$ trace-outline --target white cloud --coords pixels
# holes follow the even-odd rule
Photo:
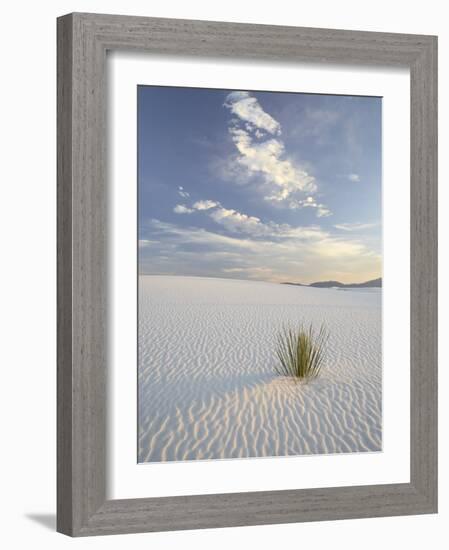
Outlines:
[[[323,205],[318,205],[317,212],[317,217],[326,217],[332,215],[332,213],[328,208]]]
[[[236,92],[231,92],[227,97],[225,101],[225,106],[230,109],[231,112],[243,121],[249,123],[249,129],[251,132],[253,126],[260,130],[264,130],[272,134],[281,134],[281,129],[280,124],[270,115],[263,110],[256,98],[250,96],[249,92],[238,91]]]
[[[175,242],[199,244],[211,246],[226,246],[231,248],[244,249],[251,249],[254,243],[251,240],[239,239],[211,232],[201,228],[190,227],[188,228],[178,226],[174,224],[163,222],[156,219],[151,219],[150,224],[154,232],[168,237],[168,242],[172,241]]]
[[[177,204],[173,209],[174,212],[178,214],[189,214],[195,211],[193,209],[181,204]]]
[[[178,186],[178,193],[181,197],[185,198],[189,198],[190,196],[190,195],[187,191],[186,192],[182,186]]]
[[[279,224],[272,222],[264,223],[258,217],[245,214],[233,209],[229,209],[224,207],[217,201],[207,199],[195,202],[191,208],[184,205],[178,205],[173,209],[177,213],[193,213],[195,210],[205,212],[218,224],[224,227],[229,231],[235,233],[244,233],[253,237],[292,238],[302,238],[305,236],[309,237],[318,235],[322,236],[321,230],[315,226],[299,227],[293,228],[287,224]],[[311,196],[304,200],[303,205],[298,204],[293,207],[297,208],[307,206],[325,210],[325,207],[316,203]],[[318,213],[318,217],[325,215]]]
[[[328,258],[339,258],[354,259],[361,258],[377,254],[367,249],[367,248],[362,242],[354,241],[347,241],[340,239],[329,237],[315,244],[316,248],[316,254],[327,259]]]
[[[293,227],[288,224],[279,224],[271,221],[266,223],[261,221],[258,217],[248,215],[237,211],[233,209],[229,209],[221,207],[212,211],[209,215],[217,224],[221,225],[233,233],[242,233],[252,237],[259,237],[272,239],[275,241],[280,241],[284,239],[310,240],[323,238],[329,235],[316,226],[305,226]]]
[[[375,227],[379,225],[378,223],[342,223],[340,224],[335,224],[334,227],[339,230],[350,232],[355,231],[360,231],[368,229]]]
[[[291,209],[312,208],[316,209],[316,213],[317,217],[326,217],[332,215],[332,213],[329,208],[325,205],[321,203],[316,202],[315,198],[311,196],[306,197],[308,198],[302,200],[292,199],[289,203],[289,208]]]
[[[351,173],[347,175],[349,181],[356,183],[356,182],[360,182],[360,178],[359,174],[353,173]]]
[[[215,201],[211,200],[201,200],[199,201],[198,201],[193,204],[193,208],[200,211],[207,210],[214,208],[219,205],[219,203]]]
[[[156,240],[142,239],[140,239],[138,245],[139,243],[139,248],[142,248],[150,246],[153,244],[157,244],[160,242]]]
[[[379,276],[381,265],[381,255],[369,248],[363,241],[353,238],[349,240],[329,233],[316,226],[296,227],[284,224],[265,223],[252,217],[234,211],[233,213],[220,219],[222,225],[232,219],[238,228],[233,237],[194,227],[181,227],[174,224],[154,220],[150,222],[152,232],[162,243],[161,255],[165,246],[174,264],[159,266],[162,271],[172,270],[178,273],[180,258],[188,270],[194,266],[197,274],[203,265],[207,273],[221,271],[224,275],[241,273],[243,278],[253,278],[281,282],[290,281],[309,282],[337,277],[344,282],[354,281],[354,274],[361,281]],[[152,254],[151,259],[153,267],[157,261],[157,255]]]
[[[239,154],[236,160],[242,166],[252,175],[260,174],[264,175],[264,183],[271,187],[272,194],[267,196],[267,200],[282,201],[288,198],[295,192],[315,192],[317,187],[315,178],[299,167],[292,161],[284,157],[284,144],[280,140],[273,138],[260,142],[254,142],[251,135],[244,129],[233,126],[228,130]]]
[[[258,234],[262,234],[264,227],[259,218],[246,215],[232,209],[220,208],[210,212],[210,217],[217,223],[222,225],[230,231],[235,232],[241,231],[253,235]]]
[[[242,167],[249,177],[247,181],[254,181],[255,176],[259,176],[259,182],[265,200],[281,205],[288,206],[288,201],[304,193],[313,193],[317,191],[317,183],[315,177],[293,160],[287,156],[283,142],[279,137],[281,130],[280,123],[263,110],[258,101],[247,92],[231,92],[227,97],[225,105],[234,115],[230,122],[229,131],[231,138],[237,150],[237,154],[232,160],[234,167],[225,171],[229,172],[229,180],[242,182],[242,178],[235,174],[235,165]],[[316,215],[320,217],[330,215],[330,210],[322,204],[316,207]],[[272,135],[266,139],[267,133]]]

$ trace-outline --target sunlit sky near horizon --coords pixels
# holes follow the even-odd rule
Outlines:
[[[343,282],[360,282],[381,277],[381,98],[370,97],[138,86],[139,273],[144,274],[159,274],[215,277],[308,283],[321,280],[337,280]]]

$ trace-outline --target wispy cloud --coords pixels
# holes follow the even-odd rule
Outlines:
[[[212,211],[209,215],[216,223],[224,227],[230,232],[245,234],[253,238],[257,237],[266,238],[278,242],[286,239],[307,240],[314,240],[322,238],[328,235],[322,231],[320,227],[316,226],[304,226],[294,227],[288,224],[279,224],[272,221],[267,222],[263,222],[257,217],[248,215],[237,211],[233,209],[228,209],[220,206],[220,207]]]
[[[345,173],[337,174],[337,178],[341,180],[348,181],[352,183],[357,183],[361,182],[361,178],[360,174],[353,172],[349,173]]]
[[[256,128],[260,131],[263,130],[272,134],[281,134],[281,129],[280,124],[270,115],[263,110],[256,98],[252,97],[248,91],[236,91],[229,93],[224,104],[238,118],[247,123],[246,127],[250,132]]]
[[[194,212],[194,209],[187,207],[186,205],[178,204],[173,209],[174,212],[178,214],[188,214]]]
[[[200,211],[207,210],[211,209],[219,205],[219,203],[215,201],[211,200],[201,200],[199,201],[198,201],[193,204],[193,208]]]
[[[318,185],[314,176],[287,155],[284,142],[280,139],[281,129],[280,123],[262,109],[256,98],[252,97],[248,92],[233,92],[227,96],[224,106],[229,109],[234,116],[231,120],[229,126],[229,132],[232,140],[237,150],[237,154],[232,160],[244,169],[249,178],[259,177],[265,200],[287,206],[296,200],[296,208],[310,206],[297,197],[307,193],[312,194],[317,191]],[[332,214],[325,205],[316,205],[317,216],[323,216]]]
[[[184,190],[183,186],[178,186],[178,193],[181,197],[185,198],[189,198],[190,196],[190,194],[186,191]]]
[[[244,233],[252,237],[291,238],[298,238],[322,236],[323,234],[318,226],[294,227],[287,224],[279,224],[272,221],[266,222],[262,222],[260,218],[243,213],[236,210],[224,207],[220,202],[207,199],[195,202],[191,208],[184,205],[177,205],[174,210],[176,213],[191,213],[195,211],[204,212],[214,221],[232,233]],[[307,201],[307,205],[318,209],[323,207],[315,202],[310,197]]]
[[[139,243],[139,248],[144,248],[155,244],[159,244],[159,241],[147,239],[139,239],[138,245]]]
[[[326,217],[331,215],[332,213],[325,205],[316,201],[314,197],[309,196],[305,199],[299,200],[292,199],[289,203],[289,208],[294,210],[301,208],[312,208],[316,209],[316,213],[317,217]]]
[[[154,219],[150,221],[151,233],[164,244],[158,253],[166,258],[168,250],[174,264],[177,268],[177,273],[182,274],[182,261],[189,270],[194,261],[196,271],[207,273],[209,268],[215,273],[224,275],[241,273],[243,277],[282,282],[288,280],[308,282],[321,278],[328,278],[338,274],[343,282],[352,280],[355,271],[361,279],[379,276],[381,261],[380,255],[367,247],[363,242],[356,239],[349,240],[333,235],[317,226],[293,226],[286,224],[265,223],[258,219],[232,210],[231,214],[223,216],[223,212],[216,216],[218,224],[224,227],[233,224],[234,236],[195,227],[184,227]],[[158,254],[152,254],[151,259],[153,267],[157,270]],[[161,268],[166,271],[170,269],[165,260]]]
[[[161,221],[156,219],[152,219],[149,224],[155,234],[163,235],[167,239],[166,243],[184,243],[202,244],[215,247],[224,246],[240,249],[250,249],[254,243],[250,240],[235,238],[208,231],[202,228],[190,227],[183,227],[170,223]]]
[[[283,114],[287,119],[294,120],[300,119],[302,123],[293,125],[289,130],[289,135],[304,142],[308,142],[313,141],[314,144],[321,146],[329,144],[333,138],[332,131],[341,120],[342,113],[335,109],[310,107],[302,108],[302,105],[299,111],[297,105],[289,105],[284,109]]]
[[[335,228],[339,230],[348,232],[361,231],[373,228],[378,226],[380,224],[378,223],[342,223],[340,224],[335,224],[334,227]]]
[[[228,209],[221,207],[210,213],[210,217],[217,223],[223,226],[231,232],[243,232],[252,235],[260,235],[264,234],[264,227],[259,218],[241,213],[233,209]]]

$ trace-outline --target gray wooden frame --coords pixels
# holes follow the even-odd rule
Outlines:
[[[58,18],[58,443],[57,530],[75,536],[218,527],[432,513],[437,511],[437,37],[429,36],[225,23],[75,13]],[[363,486],[118,500],[106,500],[106,464],[107,290],[107,258],[106,97],[105,61],[107,50],[126,50],[166,54],[337,63],[372,64],[409,67],[411,74],[411,447],[411,483]]]

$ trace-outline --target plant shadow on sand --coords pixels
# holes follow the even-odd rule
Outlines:
[[[328,333],[323,324],[317,333],[311,325],[306,329],[301,324],[297,329],[285,328],[278,334],[277,348],[268,362],[266,371],[228,373],[224,376],[214,375],[206,375],[196,380],[194,385],[189,384],[190,379],[181,375],[175,381],[170,377],[153,380],[152,385],[153,404],[163,403],[167,418],[171,418],[172,429],[180,417],[179,402],[190,392],[189,416],[193,417],[193,411],[208,411],[203,413],[208,417],[213,416],[214,403],[222,402],[230,406],[241,401],[253,403],[255,408],[261,402],[283,399],[292,407],[304,409],[306,405],[303,397],[312,394],[325,396],[336,384],[326,376],[324,358],[328,337]],[[221,358],[225,362],[227,358]]]

